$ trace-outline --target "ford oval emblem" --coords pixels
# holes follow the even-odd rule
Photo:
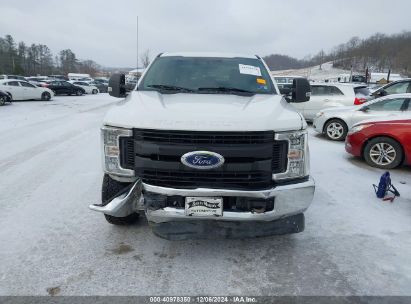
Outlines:
[[[207,151],[192,151],[194,152],[189,152],[185,154],[181,157],[181,162],[185,165],[192,168],[199,169],[211,169],[219,167],[224,164],[224,157],[218,153]]]

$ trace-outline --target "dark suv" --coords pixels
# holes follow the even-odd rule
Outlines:
[[[58,80],[54,80],[45,83],[45,84],[41,85],[50,89],[56,94],[54,95],[60,95],[65,94],[70,96],[71,95],[75,95],[80,96],[84,94],[85,94],[85,90],[82,88],[78,86],[72,84],[66,81]]]

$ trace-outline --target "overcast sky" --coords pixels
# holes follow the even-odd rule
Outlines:
[[[122,67],[136,66],[136,16],[139,16],[139,52],[150,49],[152,58],[159,52],[176,51],[216,51],[258,54],[263,56],[274,53],[284,54],[299,58],[316,53],[322,49],[326,51],[354,36],[367,37],[377,32],[391,34],[411,29],[410,15],[411,9],[411,1],[407,0],[392,1],[380,0],[362,1],[358,0],[322,1],[312,0],[308,1],[288,0],[277,1],[205,0],[200,1],[190,0],[147,0],[113,1],[77,0],[62,1],[48,0],[36,1],[21,0],[17,1],[1,1],[0,36],[11,34],[16,40],[28,43],[40,43],[48,45],[55,54],[62,49],[71,48],[80,59],[92,59],[103,66]]]

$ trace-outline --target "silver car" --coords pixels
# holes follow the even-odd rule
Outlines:
[[[411,93],[404,94],[394,94],[383,97],[367,102],[360,106],[341,107],[329,109],[325,109],[317,113],[317,114],[313,121],[313,127],[317,132],[325,134],[327,138],[336,141],[340,141],[344,140],[350,128],[355,124],[361,121],[371,119],[402,115],[405,112],[410,113],[411,109],[410,105]]]
[[[312,121],[318,112],[327,108],[333,108],[345,106],[359,105],[371,99],[370,92],[368,88],[364,85],[340,83],[311,83],[311,97],[309,101],[304,103],[293,103],[292,106],[296,108],[303,116],[308,121]]]

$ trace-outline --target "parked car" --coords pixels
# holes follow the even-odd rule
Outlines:
[[[396,94],[411,93],[411,78],[407,78],[409,79],[404,79],[392,82],[385,85],[372,92],[371,96],[372,95],[375,99],[376,98],[392,94]]]
[[[78,86],[72,84],[66,81],[54,80],[50,81],[48,81],[42,86],[48,88],[53,91],[55,95],[63,95],[61,94],[74,95],[80,96],[84,94],[85,94],[85,90],[82,88]]]
[[[401,115],[405,113],[411,113],[411,105],[410,107],[411,94],[395,94],[369,101],[360,106],[340,107],[339,108],[325,109],[319,112],[314,119],[313,126],[316,131],[325,135],[328,139],[336,141],[344,140],[349,129],[355,124],[361,121],[371,119],[376,119],[391,116],[389,117]]]
[[[90,85],[96,86],[98,89],[100,93],[107,93],[108,91],[108,83],[97,81],[93,81],[95,82],[91,82]]]
[[[138,81],[135,79],[129,79],[131,80],[126,80],[125,84],[125,88],[127,91],[131,91],[135,89]]]
[[[95,94],[99,93],[99,90],[97,86],[90,84],[86,82],[76,81],[69,81],[76,86],[83,88],[86,94]]]
[[[392,169],[403,164],[411,165],[411,115],[406,115],[409,117],[394,120],[387,118],[375,121],[365,121],[355,125],[348,133],[345,143],[345,148],[347,152],[355,156],[363,158],[371,166],[384,169]]]
[[[108,79],[102,78],[95,78],[94,81],[96,82],[100,82],[105,84],[108,85]]]
[[[9,95],[5,92],[0,90],[0,106],[1,106],[8,102],[8,103],[12,103],[10,102],[12,101]]]
[[[369,91],[370,89],[370,93],[372,96],[372,94],[383,86],[382,84],[370,84],[369,86],[368,84]]]
[[[308,102],[304,103],[293,104],[294,107],[299,110],[306,120],[311,121],[314,119],[316,114],[321,110],[327,108],[355,105],[359,105],[370,99],[369,89],[364,85],[360,85],[341,83],[317,83],[315,84],[311,84],[311,97]]]
[[[303,78],[300,76],[274,76],[274,78],[281,94],[288,95],[292,92],[291,91],[293,83],[293,79],[298,78]]]
[[[69,80],[67,76],[61,75],[49,75],[48,78],[58,80],[65,80],[65,81]]]
[[[287,104],[277,89],[266,65],[261,57],[212,53],[164,53],[156,57],[139,83],[138,91],[125,92],[125,74],[114,74],[110,80],[110,96],[126,99],[108,112],[101,130],[104,176],[102,186],[102,203],[89,206],[93,210],[102,212],[110,224],[127,224],[137,220],[139,212],[144,213],[155,234],[164,238],[175,240],[185,238],[225,236],[230,237],[251,237],[274,234],[296,233],[304,230],[304,212],[311,203],[314,193],[314,182],[309,173],[309,158],[307,125],[296,110]],[[306,102],[309,98],[310,85],[306,79],[294,79],[293,96],[292,102]]]
[[[16,75],[6,75],[2,74],[4,75],[0,75],[0,80],[9,79],[16,79],[25,81],[26,80],[24,76]]]
[[[32,84],[36,86],[41,86],[45,83],[47,79],[43,78],[35,77],[27,77],[26,80],[27,81]]]
[[[54,95],[54,94],[50,89],[33,85],[26,81],[17,80],[13,79],[7,79],[5,80],[0,80],[0,89],[6,92],[9,96],[11,100],[43,100],[47,101],[51,99]]]

